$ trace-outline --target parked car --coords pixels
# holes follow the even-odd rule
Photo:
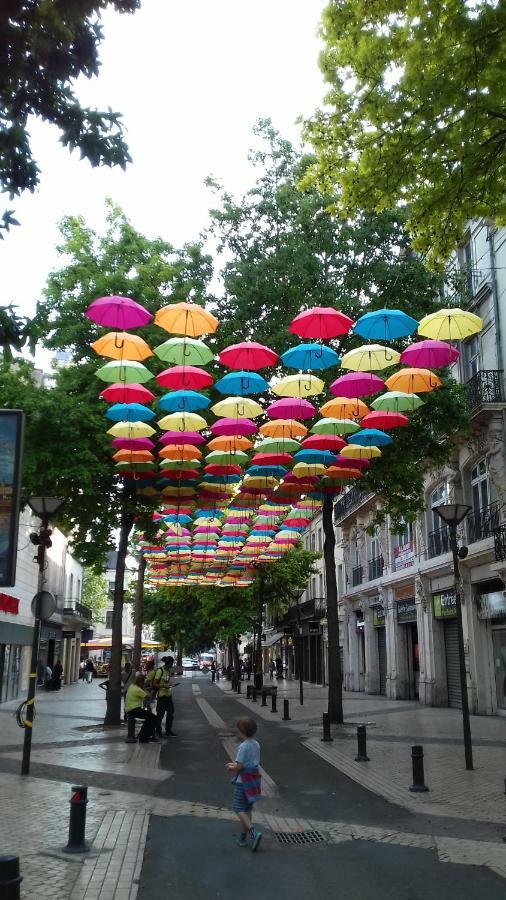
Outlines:
[[[203,671],[208,671],[211,667],[212,663],[216,661],[215,655],[211,653],[202,653],[200,656],[200,669]]]
[[[191,670],[191,671],[199,669],[198,663],[189,657],[182,657],[182,666],[183,670]]]

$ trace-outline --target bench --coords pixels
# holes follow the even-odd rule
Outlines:
[[[257,695],[273,696],[277,696],[277,691],[278,689],[276,685],[264,685],[261,690],[256,691]],[[252,684],[247,684],[246,689],[246,695],[247,699],[251,698],[256,687]]]

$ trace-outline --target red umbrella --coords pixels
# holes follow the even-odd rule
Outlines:
[[[200,368],[191,366],[174,366],[165,370],[156,376],[156,381],[162,386],[177,390],[183,389],[198,390],[212,385],[213,381],[212,377],[204,370]]]
[[[336,452],[346,445],[346,442],[338,436],[328,435],[319,435],[315,434],[308,437],[303,440],[301,445],[303,449],[311,449],[335,451]]]
[[[217,475],[234,475],[232,474],[240,475],[244,474],[240,466],[233,465],[222,465],[210,464],[205,466],[203,470],[206,474]]]
[[[143,404],[150,403],[154,398],[154,394],[144,387],[143,385],[134,383],[130,384],[114,383],[109,386],[99,394],[100,398],[112,403],[138,403]]]
[[[361,421],[361,426],[365,428],[386,429],[398,427],[406,425],[409,421],[407,416],[393,411],[374,411],[367,414]]]
[[[172,480],[179,480],[181,481],[192,480],[200,477],[200,472],[194,469],[184,470],[178,469],[176,462],[173,467],[164,467],[160,472],[161,477],[167,477]]]
[[[330,386],[330,392],[335,396],[341,396],[353,399],[361,397],[369,396],[384,389],[384,383],[379,377],[372,373],[368,372],[350,372],[337,378]]]
[[[85,313],[87,317],[97,324],[119,330],[141,327],[147,324],[152,318],[151,314],[142,306],[131,298],[112,295],[112,296],[98,298],[89,305]]]
[[[292,455],[285,453],[274,454],[264,453],[257,453],[252,457],[251,462],[252,465],[290,465],[293,461]]]
[[[196,432],[166,432],[160,437],[159,442],[163,445],[175,444],[179,445],[184,442],[185,444],[200,445],[204,443],[206,439],[200,434]]]
[[[273,419],[307,419],[311,418],[315,415],[316,411],[315,407],[307,400],[300,398],[283,398],[283,399],[275,401],[267,408],[266,412],[269,417]]]
[[[221,351],[218,358],[221,363],[231,369],[236,370],[251,370],[255,371],[268,366],[274,365],[278,359],[278,354],[273,351],[269,348],[261,344],[254,342],[244,342],[228,347]]]
[[[307,518],[298,518],[289,517],[283,521],[283,525],[296,527],[307,526],[311,520]]]
[[[112,440],[111,445],[117,449],[134,450],[151,450],[155,445],[153,441],[148,438],[132,438],[132,439],[117,437]]]
[[[220,418],[211,425],[211,430],[214,435],[221,436],[247,436],[257,432],[257,425],[253,420],[246,418],[240,418],[236,419],[230,418]]]
[[[335,466],[342,469],[347,468],[351,469],[366,468],[370,465],[370,460],[358,458],[352,459],[338,455],[334,464]]]
[[[299,314],[294,318],[289,327],[289,331],[297,335],[302,338],[316,338],[329,339],[349,332],[354,323],[352,319],[346,315],[330,307],[316,307]]]

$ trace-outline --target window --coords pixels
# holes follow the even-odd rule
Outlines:
[[[76,599],[79,601],[81,598],[81,583],[80,579],[77,579],[77,592]]]
[[[379,534],[376,528],[374,534],[370,538],[370,559],[374,559],[379,558],[381,554],[379,538]]]
[[[471,471],[471,479],[472,499],[473,511],[475,516],[479,515],[480,511],[489,506],[491,500],[491,496],[486,459],[482,459]]]
[[[441,519],[434,508],[447,502],[449,498],[449,486],[447,482],[443,482],[432,492],[430,500],[431,514],[431,523],[432,527],[431,530],[438,531],[444,527]]]
[[[322,552],[322,530],[320,527],[318,530],[318,551]]]
[[[115,581],[110,581],[109,583],[108,581],[108,598],[111,603],[114,598]]]
[[[470,379],[480,370],[480,345],[478,336],[474,335],[465,345],[465,359],[467,378]]]
[[[319,596],[321,599],[324,595],[323,582],[323,576],[321,573],[319,576]]]
[[[113,610],[106,610],[106,620],[105,627],[108,629],[112,629],[112,622]]]
[[[311,551],[314,552],[316,551],[316,537],[314,531],[311,535]]]
[[[73,599],[73,575],[71,572],[69,582],[69,590],[68,599]]]
[[[397,532],[395,536],[396,540],[396,546],[403,546],[413,542],[413,523],[401,520],[401,529]]]
[[[471,240],[469,238],[459,249],[459,266],[461,271],[465,278],[465,282],[468,298],[471,299],[474,293],[473,274],[473,261]]]

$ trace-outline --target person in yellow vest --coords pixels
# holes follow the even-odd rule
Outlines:
[[[138,742],[158,742],[159,738],[156,736],[157,728],[157,717],[149,710],[144,708],[144,701],[150,697],[150,693],[144,690],[145,682],[145,676],[142,674],[137,674],[133,683],[129,685],[125,697],[125,712],[126,716],[131,715],[144,720],[138,735]]]
[[[172,730],[172,726],[174,714],[174,706],[172,694],[171,676],[171,672],[174,661],[173,657],[167,656],[161,658],[162,666],[157,668],[153,680],[153,687],[157,692],[157,699],[156,716],[158,724],[157,730],[159,735],[162,733],[163,720],[166,716],[165,725],[165,737],[176,736]]]

